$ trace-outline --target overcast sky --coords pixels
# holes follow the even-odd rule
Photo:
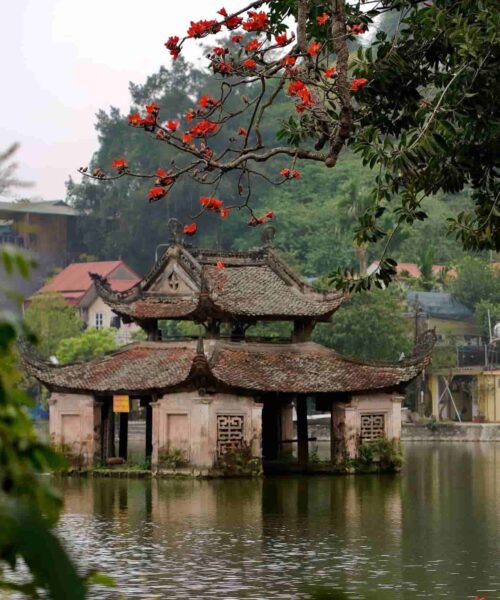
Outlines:
[[[0,150],[16,141],[22,144],[17,156],[20,177],[34,182],[34,187],[16,193],[21,196],[40,197],[47,200],[61,198],[65,195],[64,183],[70,174],[78,181],[77,167],[87,164],[97,144],[94,126],[96,112],[111,105],[127,110],[129,104],[128,81],[141,82],[163,64],[168,64],[170,59],[163,45],[169,35],[185,33],[191,19],[211,18],[222,5],[231,10],[244,5],[242,0],[148,0],[142,3],[135,0],[16,0],[9,2],[2,0],[1,5],[0,38],[2,73],[2,92],[0,96]],[[195,43],[191,43],[185,54],[190,59],[196,59]]]

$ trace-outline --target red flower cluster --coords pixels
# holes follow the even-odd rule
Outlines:
[[[326,78],[331,78],[335,73],[336,72],[336,68],[334,67],[330,67],[326,69],[325,68],[324,74]]]
[[[178,46],[179,41],[179,37],[177,36],[170,36],[167,41],[164,45],[169,51],[171,56],[175,59],[178,57],[181,49],[179,45]]]
[[[201,108],[205,108],[214,107],[220,104],[220,102],[214,98],[207,94],[205,94],[200,98],[198,102],[198,106]]]
[[[357,91],[368,83],[368,80],[364,78],[360,78],[356,79],[353,79],[351,83],[351,91]]]
[[[255,38],[246,44],[245,49],[246,52],[249,53],[253,52],[257,50],[261,47],[262,43],[257,39]]]
[[[154,101],[145,107],[148,114],[152,115],[153,116],[157,116],[159,113],[159,105],[155,102]]]
[[[321,48],[321,43],[312,41],[306,51],[311,57],[317,56],[317,55]]]
[[[230,212],[230,209],[225,208],[221,208],[220,210],[220,214],[221,218],[225,219],[229,216]]]
[[[249,18],[243,25],[243,29],[246,31],[262,31],[266,29],[269,25],[267,13],[264,12],[248,11]]]
[[[282,64],[285,66],[294,66],[296,62],[296,57],[290,55],[286,55],[282,60]]]
[[[242,17],[235,15],[229,16],[225,8],[223,8],[216,12],[225,18],[224,23],[228,30],[235,29],[240,26],[243,21]]]
[[[223,56],[228,53],[228,50],[222,47],[215,47],[214,49],[213,47],[212,53],[218,56]]]
[[[155,182],[159,185],[163,186],[167,186],[172,184],[174,180],[169,176],[173,173],[169,172],[168,173],[162,168],[157,168],[155,172],[155,173],[158,178],[159,179]]]
[[[288,179],[292,178],[295,179],[300,179],[301,175],[299,171],[297,170],[293,170],[286,168],[285,168],[280,171],[280,175]]]
[[[217,212],[221,210],[223,203],[224,202],[220,200],[215,198],[209,197],[201,197],[200,200],[200,204],[206,209],[215,212]]]
[[[166,124],[166,128],[173,132],[175,132],[178,128],[179,124],[179,120],[175,119],[177,120],[168,120]]]
[[[354,35],[358,35],[363,34],[366,32],[366,26],[363,24],[354,24],[350,26],[350,33]]]
[[[194,137],[204,137],[215,134],[218,130],[219,126],[215,123],[208,120],[202,120],[190,129],[190,134]]]
[[[288,95],[300,98],[301,102],[296,105],[296,111],[300,113],[313,104],[312,97],[310,92],[306,85],[300,80],[290,82],[288,89]]]
[[[222,62],[220,63],[212,63],[212,66],[214,70],[214,72],[218,72],[224,74],[228,74],[232,72],[232,64],[228,62]]]
[[[128,169],[128,165],[125,158],[123,157],[119,158],[113,159],[112,163],[112,167],[113,169],[117,169],[120,173],[123,172]]]
[[[246,136],[247,134],[247,129],[243,128],[245,127],[240,127],[238,131],[238,135],[241,136]]]
[[[255,69],[257,65],[256,61],[253,59],[247,59],[242,63],[245,68],[250,69]]]
[[[255,227],[264,223],[268,220],[272,219],[274,217],[274,213],[271,211],[267,211],[264,216],[257,218],[253,216],[251,218],[249,222],[248,221],[248,226],[253,227]]]
[[[323,14],[315,18],[319,26],[323,25],[330,19],[330,15],[328,13],[324,12]]]
[[[191,21],[187,33],[188,37],[193,38],[200,38],[212,33],[218,33],[221,28],[216,20],[202,20],[195,22]]]
[[[223,270],[225,269],[225,265],[223,261],[222,260],[218,260],[216,263],[216,269],[219,270]]]
[[[243,38],[243,36],[239,34],[232,36],[231,41],[233,43],[240,43]]]
[[[285,46],[292,40],[289,40],[286,33],[282,34],[279,34],[275,35],[275,41],[278,46]]]
[[[185,225],[183,229],[183,230],[185,234],[191,236],[195,234],[197,230],[197,226],[196,223],[192,223],[188,225]]]
[[[149,190],[148,195],[150,202],[153,201],[157,201],[159,200],[166,195],[167,191],[164,187],[159,186],[155,186]]]
[[[193,136],[189,133],[182,133],[181,138],[183,144],[187,144],[189,143],[193,140]]]

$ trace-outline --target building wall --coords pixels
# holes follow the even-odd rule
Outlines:
[[[117,316],[112,310],[99,296],[95,299],[82,314],[82,318],[89,328],[109,328],[111,325],[112,319]],[[122,323],[120,328],[116,330],[117,343],[122,344],[132,342],[132,334],[136,331],[140,330],[139,326],[133,323],[127,324]],[[96,317],[100,314],[99,321]],[[98,322],[102,324],[98,327]]]
[[[15,226],[17,231],[24,240],[24,247],[34,253],[42,264],[50,266],[65,266],[67,262],[68,241],[67,228],[69,218],[61,215],[44,215],[33,213],[28,214],[16,215],[15,220]]]
[[[74,466],[92,466],[95,455],[100,453],[100,438],[101,408],[91,395],[77,394],[52,393],[49,399],[49,427],[51,443],[62,450],[68,457]]]
[[[337,460],[341,460],[345,452],[351,458],[355,458],[360,444],[380,437],[384,437],[390,440],[399,440],[401,436],[401,406],[402,396],[395,394],[379,393],[353,396],[350,402],[345,404],[341,403],[335,404],[332,411],[332,434],[333,447]]]
[[[213,468],[228,442],[234,441],[236,445],[245,445],[250,447],[252,456],[261,458],[261,428],[262,406],[252,398],[227,394],[200,395],[194,392],[180,392],[163,396],[153,405],[153,443],[152,464],[154,470],[164,470],[169,468],[168,463],[177,454],[182,456],[187,468],[205,473]]]

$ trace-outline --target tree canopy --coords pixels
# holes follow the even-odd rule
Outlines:
[[[223,8],[211,19],[192,22],[185,37],[172,34],[165,45],[177,62],[171,71],[182,85],[176,86],[177,102],[162,105],[163,94],[150,93],[173,80],[165,70],[141,88],[131,88],[135,103],[128,121],[132,131],[123,126],[113,142],[110,155],[98,156],[84,174],[104,183],[104,196],[111,182],[135,181],[130,187],[164,208],[149,212],[148,221],[168,211],[184,221],[186,235],[194,235],[200,224],[227,218],[231,212],[248,211],[252,228],[274,217],[274,210],[257,211],[254,203],[260,183],[289,186],[303,178],[307,162],[337,169],[341,155],[349,144],[373,172],[371,190],[366,203],[356,217],[355,248],[379,243],[382,267],[369,277],[346,277],[345,269],[339,269],[333,280],[339,286],[362,289],[386,283],[394,273],[394,262],[389,256],[401,230],[427,218],[426,199],[433,194],[452,194],[471,189],[470,202],[457,213],[449,213],[448,231],[457,236],[466,250],[498,249],[500,242],[495,143],[498,138],[498,116],[494,109],[498,86],[498,12],[493,0],[479,3],[466,0],[454,3],[438,0],[432,3],[398,0],[376,3],[314,2],[310,0],[259,0],[230,15]],[[187,76],[179,57],[185,44],[202,38],[211,45],[206,49],[210,73],[200,72],[198,79]],[[396,27],[373,34],[378,18],[397,11]],[[140,142],[141,153],[126,153],[129,138],[138,134],[151,143],[146,147]],[[156,160],[150,160],[154,146],[165,147]],[[359,37],[367,38],[354,54],[349,54]],[[124,219],[120,224],[125,235],[132,222]],[[205,83],[201,92],[193,95],[197,82]],[[101,114],[100,131],[108,125]],[[115,121],[121,117],[115,110],[110,117]],[[151,183],[147,192],[140,182]],[[102,197],[93,199],[94,205],[103,201]]]

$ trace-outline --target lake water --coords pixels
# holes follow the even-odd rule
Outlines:
[[[59,533],[77,561],[83,566],[94,567],[115,577],[116,589],[93,588],[91,600],[127,598],[144,599],[222,599],[311,598],[388,600],[425,598],[459,600],[480,595],[489,600],[500,599],[500,444],[435,444],[406,444],[404,472],[394,476],[287,476],[253,480],[184,480],[68,479],[59,483],[66,502]]]

